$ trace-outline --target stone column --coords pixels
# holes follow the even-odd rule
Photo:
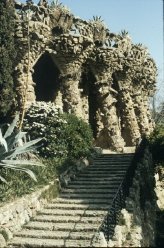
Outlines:
[[[149,97],[150,97],[147,89],[145,90],[144,88],[143,93],[143,102],[144,108],[146,112],[147,117],[149,125],[149,135],[152,131],[153,132],[155,125],[154,120],[153,122],[151,111],[150,113],[149,101]]]
[[[119,108],[121,113],[122,133],[123,136],[128,146],[132,146],[136,145],[137,142],[140,137],[140,133],[138,124],[134,108],[134,104],[133,100],[131,96],[132,88],[131,80],[129,76],[122,72],[122,73],[117,74],[117,80],[119,91],[118,97],[119,103]]]
[[[82,102],[81,97],[81,93],[79,87],[79,77],[72,76],[65,74],[67,75],[61,76],[61,90],[63,101],[63,111],[69,113],[75,114],[78,117],[83,118]]]
[[[111,87],[112,77],[110,76],[107,83],[102,82],[104,83],[98,82],[100,83],[99,94],[99,103],[100,107],[99,110],[99,118],[98,122],[99,126],[99,131],[98,131],[96,143],[102,147],[105,148],[109,148],[113,150],[120,151],[122,151],[124,146],[124,141],[122,137],[121,136],[121,130],[118,115],[117,117],[117,113],[116,106],[115,105],[117,101],[115,95],[118,93],[113,89]],[[103,125],[100,124],[102,123]]]
[[[149,135],[151,131],[150,122],[148,116],[148,110],[146,105],[145,107],[145,103],[144,101],[145,97],[141,90],[135,88],[133,95],[134,108],[136,116],[138,123],[138,125],[140,129],[141,137],[143,137],[145,135]],[[147,99],[146,102],[147,104]]]
[[[27,72],[27,65],[23,59],[23,62],[19,64],[18,65],[15,71],[15,75],[14,76],[15,80],[14,80],[16,85],[16,89],[18,97],[18,100],[19,108],[21,108],[24,101],[24,97],[26,97],[26,101],[25,107],[27,108],[31,103],[35,101],[36,97],[35,96],[34,87],[35,83],[33,82],[32,75],[32,71]],[[28,80],[28,85],[27,83]],[[26,96],[25,95],[26,93]]]

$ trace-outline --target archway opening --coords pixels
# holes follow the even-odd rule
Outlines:
[[[91,70],[88,67],[84,69],[82,74],[80,83],[80,87],[83,91],[82,92],[82,98],[86,96],[87,96],[88,106],[88,121],[92,129],[94,137],[95,139],[97,136],[97,123],[96,114],[99,106],[98,105],[97,89],[95,84],[96,80],[95,76],[94,75]]]
[[[43,101],[47,102],[51,101],[52,102],[55,100],[57,92],[59,88],[59,76],[60,72],[59,70],[52,59],[50,54],[46,53],[44,53],[38,60],[36,64],[35,64],[33,68],[34,70],[33,76],[33,80],[35,83],[35,89],[36,101]]]

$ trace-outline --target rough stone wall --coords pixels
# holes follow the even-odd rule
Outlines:
[[[11,239],[13,238],[13,233],[20,230],[22,226],[30,220],[30,218],[35,216],[37,211],[41,210],[47,203],[50,198],[56,197],[56,192],[54,192],[54,183],[56,188],[57,186],[57,182],[53,182],[37,191],[19,198],[12,202],[7,203],[0,206],[0,247],[6,247],[6,242]]]
[[[89,21],[82,20],[76,17],[65,7],[59,4],[50,7],[47,3],[40,1],[38,5],[34,4],[15,4],[16,10],[15,16],[16,20],[16,28],[15,37],[16,43],[19,49],[15,67],[15,82],[18,94],[20,108],[25,100],[27,108],[36,99],[36,89],[37,81],[33,82],[34,66],[38,63],[38,59],[44,54],[49,54],[54,64],[59,70],[58,87],[55,94],[56,98],[52,100],[66,112],[73,113],[82,118],[87,122],[91,120],[95,135],[95,144],[100,146],[118,151],[122,151],[124,146],[134,146],[139,138],[150,133],[153,128],[153,124],[149,109],[149,98],[155,92],[156,68],[155,63],[149,55],[146,48],[140,44],[133,44],[129,35],[125,32],[118,34],[111,33],[99,18]],[[82,80],[84,70],[89,73],[85,78],[92,73],[94,80]]]
[[[163,166],[157,166],[156,169],[155,178],[156,184],[155,193],[156,191],[157,201],[156,218],[156,234],[157,232],[156,239],[156,247],[162,247],[164,242],[164,230],[163,226],[164,220],[164,170]]]

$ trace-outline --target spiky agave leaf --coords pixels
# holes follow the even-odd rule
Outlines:
[[[28,174],[33,180],[37,181],[35,174],[30,170],[31,169],[25,168],[28,166],[34,166],[32,165],[39,166],[45,166],[42,163],[34,161],[22,160],[14,160],[10,159],[12,160],[1,160],[0,162],[0,166],[1,168],[17,170],[22,171]],[[0,175],[0,180],[6,183],[6,180],[1,176]],[[24,167],[25,165],[26,167]]]
[[[0,176],[0,181],[1,181],[5,183],[7,183],[7,182],[4,177]]]
[[[19,141],[22,140],[20,141],[24,140],[26,144],[26,139],[25,134],[27,133],[20,131],[17,132],[15,132],[8,137],[7,136],[6,141],[8,145],[8,150],[11,150],[13,147],[18,146],[19,146]]]
[[[7,142],[6,141],[2,135],[1,128],[0,131],[0,144],[1,148],[0,146],[1,150],[0,148],[0,153],[7,152],[8,150]]]
[[[4,168],[7,169],[12,169],[16,171],[21,171],[26,173],[35,181],[37,181],[35,174],[29,169],[27,169],[27,168],[16,165],[10,164],[4,164]],[[0,162],[0,166],[2,166],[3,168],[3,166]]]
[[[42,163],[34,161],[22,160],[16,160],[10,159],[12,160],[2,160],[0,163],[0,165],[5,164],[9,164],[23,166],[25,165],[28,166],[34,165],[39,166],[44,166]]]
[[[18,155],[26,153],[35,149],[38,147],[36,144],[43,139],[39,138],[28,142],[26,142],[25,137],[26,132],[23,132],[15,130],[16,125],[20,115],[16,115],[15,119],[13,121],[10,125],[5,133],[4,138],[3,136],[0,128],[0,168],[11,169],[25,172],[26,173],[34,180],[36,181],[36,178],[34,174],[30,169],[26,168],[27,166],[34,165],[39,166],[43,166],[41,163],[32,161],[24,160],[18,160],[17,157]],[[0,176],[0,181],[7,183],[4,177]],[[23,139],[24,137],[25,143],[21,142],[21,146],[19,146],[19,141]]]
[[[33,149],[39,146],[34,146],[34,145],[42,140],[42,138],[39,138],[28,142],[24,144],[22,145],[24,146],[16,147],[10,155],[9,153],[7,157],[6,155],[6,158],[13,158],[17,156],[18,155],[29,152],[30,151],[35,150]]]
[[[19,115],[17,114],[14,119],[13,121],[8,128],[4,135],[4,137],[5,139],[12,134],[14,130],[19,119]]]

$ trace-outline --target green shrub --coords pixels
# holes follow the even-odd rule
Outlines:
[[[164,124],[158,124],[151,135],[150,136],[149,138],[150,148],[151,149],[154,160],[156,163],[160,162],[164,162]]]
[[[26,132],[27,129],[32,139],[39,137],[44,137],[44,145],[39,149],[40,155],[46,158],[57,156],[55,157],[61,157],[73,159],[77,159],[81,157],[84,157],[89,155],[92,144],[92,133],[91,129],[87,123],[82,120],[71,114],[62,113],[57,109],[55,107],[53,103],[35,102],[29,109],[26,114],[24,121],[23,127]]]
[[[8,115],[11,111],[12,113],[13,108],[16,104],[16,100],[15,89],[13,80],[14,62],[16,55],[16,50],[14,42],[14,38],[13,31],[15,27],[14,14],[14,7],[13,1],[0,0],[0,5],[0,118],[1,122],[5,122],[7,114]]]

